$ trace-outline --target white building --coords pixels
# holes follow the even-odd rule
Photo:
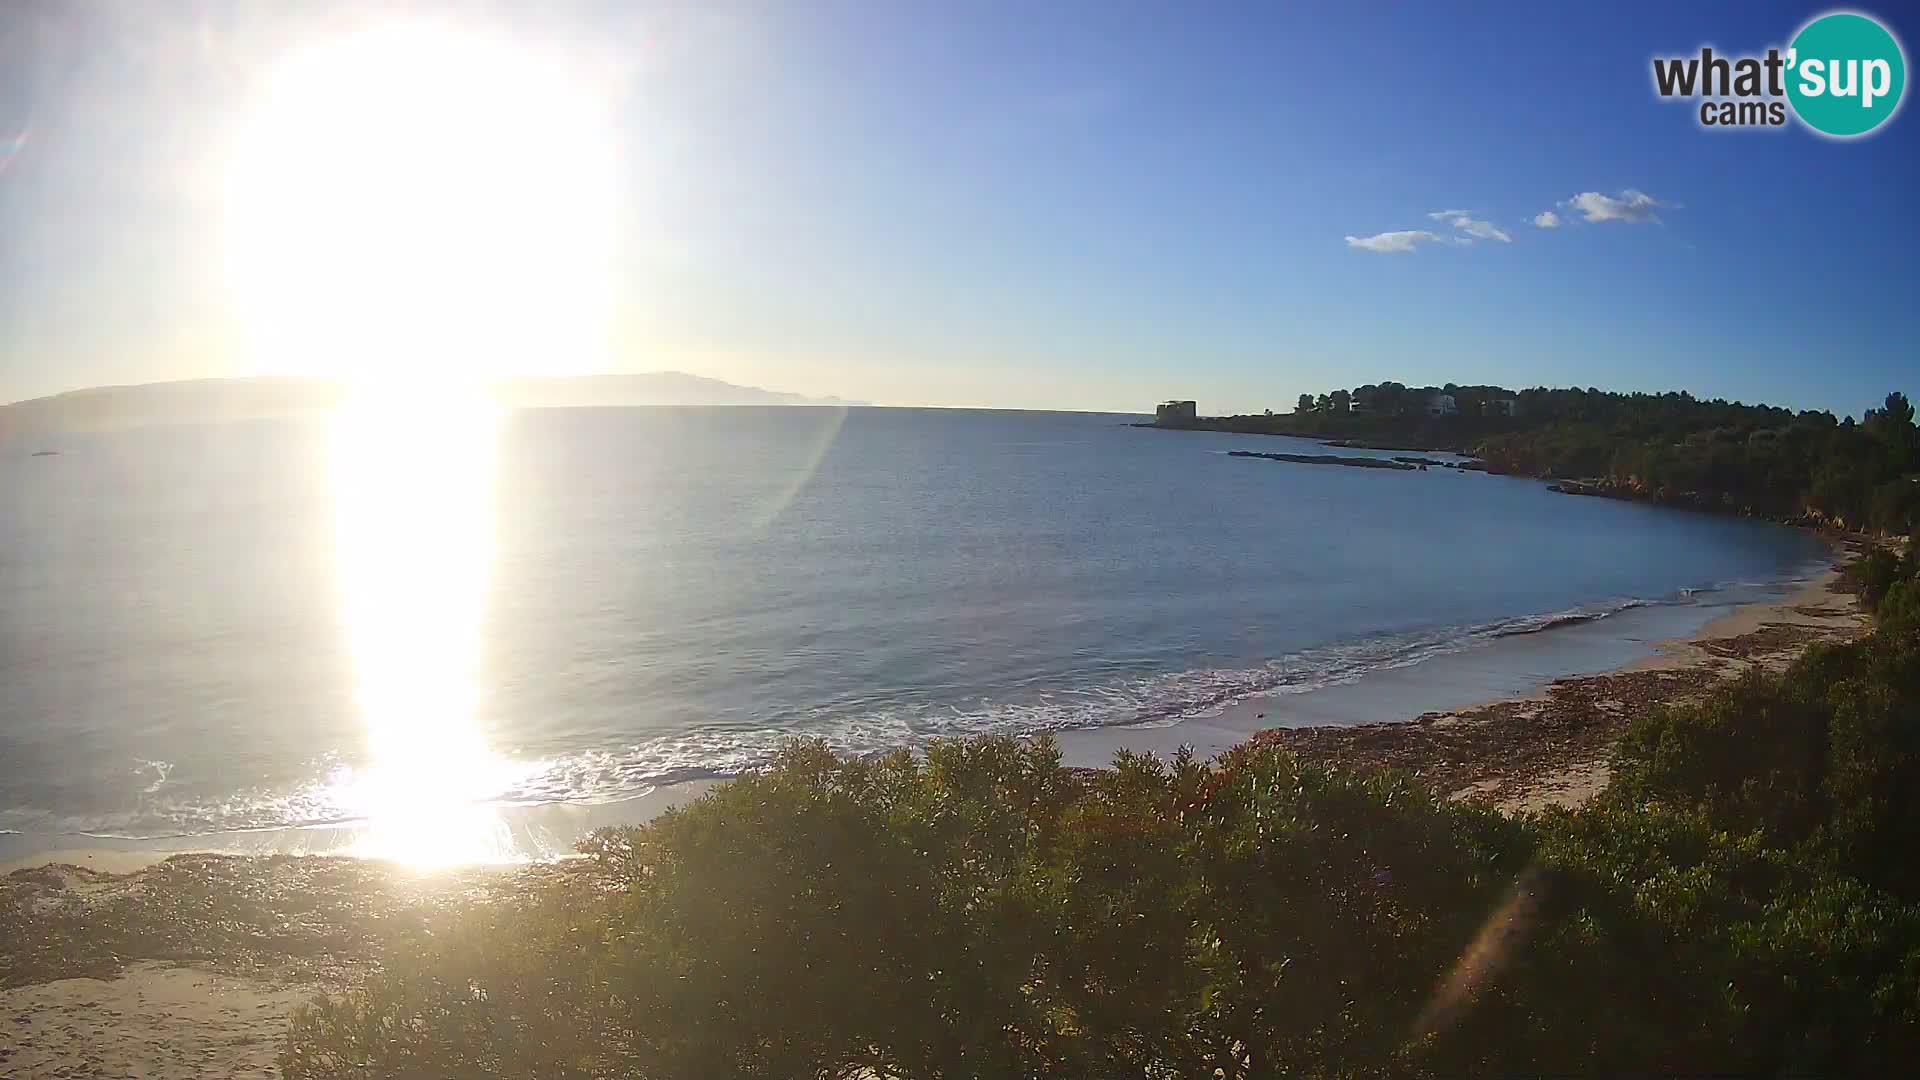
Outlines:
[[[1509,397],[1491,398],[1486,401],[1484,408],[1484,415],[1512,417],[1517,415],[1517,399]]]
[[[1426,411],[1429,415],[1436,416],[1454,415],[1458,413],[1458,407],[1454,395],[1443,393],[1435,393],[1429,396],[1426,406]]]

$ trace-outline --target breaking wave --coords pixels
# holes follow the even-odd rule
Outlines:
[[[1021,701],[981,701],[967,705],[911,701],[860,711],[825,706],[798,710],[754,728],[715,725],[676,732],[617,748],[570,753],[547,761],[522,763],[515,784],[498,792],[492,802],[502,806],[615,802],[640,796],[664,785],[735,776],[764,766],[794,737],[819,738],[842,754],[861,755],[922,746],[931,738],[994,734],[1024,735],[1103,727],[1176,724],[1259,694],[1304,694],[1520,635],[1538,634],[1590,623],[1645,606],[1700,605],[1712,590],[1694,588],[1668,600],[1627,599],[1475,625],[1377,637],[1304,651],[1245,668],[1210,668],[1120,678],[1102,685],[1051,691]],[[341,762],[320,762],[323,779],[293,792],[241,792],[217,802],[143,800],[141,810],[114,820],[62,821],[59,832],[115,839],[160,839],[204,834],[355,825],[361,818],[334,796]],[[166,762],[146,762],[144,794],[149,796],[167,780]]]

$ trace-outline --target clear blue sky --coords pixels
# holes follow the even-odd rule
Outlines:
[[[1674,389],[1856,414],[1894,387],[1920,393],[1920,115],[1910,106],[1872,138],[1839,144],[1802,130],[1703,132],[1688,105],[1655,100],[1650,56],[1780,45],[1823,4],[1464,5],[874,2],[748,4],[566,5],[537,19],[467,4],[463,15],[581,55],[582,70],[615,71],[620,197],[615,368],[677,368],[775,388],[908,404],[1144,409],[1163,396],[1197,397],[1206,412],[1288,408],[1298,394],[1382,379]],[[95,384],[243,373],[220,253],[221,167],[237,108],[287,48],[365,16],[356,8],[289,23],[278,4],[12,4],[0,31],[0,401]],[[1868,4],[1914,50],[1920,10]]]

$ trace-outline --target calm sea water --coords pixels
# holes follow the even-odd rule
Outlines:
[[[848,751],[913,745],[933,736],[1123,725],[1201,712],[1257,691],[1318,686],[1634,604],[1685,604],[1718,585],[1780,579],[1823,553],[1810,536],[1762,524],[1551,494],[1538,482],[1447,471],[1393,472],[1229,459],[1226,449],[1317,450],[1296,440],[1140,430],[1113,416],[965,411],[742,409],[531,410],[501,418],[486,453],[435,452],[436,426],[360,445],[345,469],[337,429],[315,420],[143,429],[0,447],[0,828],[28,835],[164,836],[338,822],[374,812],[363,778],[381,770],[486,804],[619,799],[670,781],[749,769],[794,734],[820,735]],[[345,528],[357,483],[389,492]]]

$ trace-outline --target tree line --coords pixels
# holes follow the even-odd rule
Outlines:
[[[1894,392],[1858,421],[1824,412],[1698,399],[1687,393],[1621,394],[1590,388],[1508,390],[1491,386],[1408,387],[1385,382],[1314,397],[1302,395],[1295,414],[1212,418],[1199,425],[1212,429],[1352,440],[1391,448],[1453,450],[1481,457],[1493,472],[1586,481],[1621,495],[1898,536],[1920,525],[1920,438],[1909,399]],[[1439,392],[1455,398],[1458,415],[1429,416],[1422,404]],[[1511,415],[1495,403],[1512,400]]]

